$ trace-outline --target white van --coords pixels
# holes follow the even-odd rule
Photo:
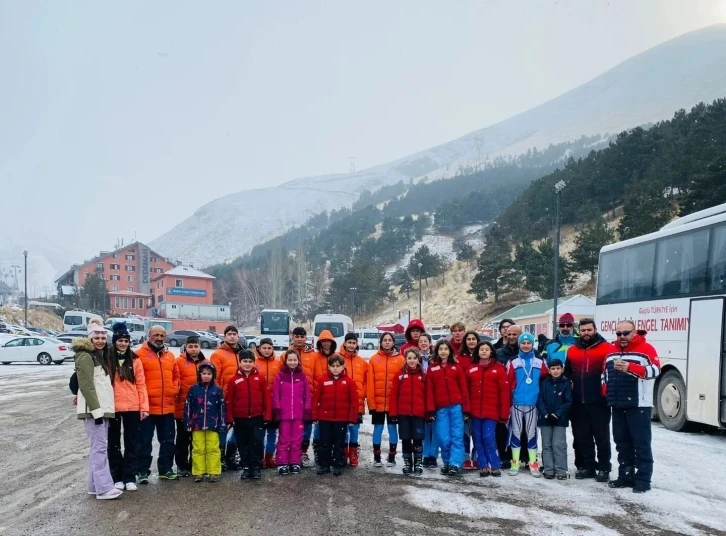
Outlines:
[[[355,331],[358,336],[358,345],[360,349],[373,350],[378,349],[379,345],[379,340],[381,333],[380,333],[374,329],[367,328],[365,329],[358,329]]]
[[[342,348],[344,341],[345,334],[353,331],[353,323],[350,317],[338,314],[319,314],[315,316],[313,327],[313,346],[316,347],[319,335],[325,330],[329,330],[332,334],[336,341],[338,350]]]
[[[125,323],[133,342],[139,344],[146,341],[146,330],[143,322],[133,318],[116,317],[114,318],[109,318],[105,323],[106,328],[112,331],[113,325],[116,323]]]
[[[63,321],[64,327],[64,331],[78,331],[87,330],[88,322],[94,319],[98,320],[103,326],[103,318],[99,315],[83,311],[67,311],[64,315]]]

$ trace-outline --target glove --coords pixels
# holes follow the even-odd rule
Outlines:
[[[363,422],[363,415],[361,414],[359,414],[357,419],[357,423],[355,424],[362,424]]]
[[[98,418],[94,419],[95,424],[98,425],[103,425],[104,420],[101,416],[101,418]]]
[[[557,425],[557,424],[559,420],[557,416],[554,414],[552,413],[547,416],[547,420],[549,424],[553,425]]]
[[[273,420],[279,422],[281,419],[281,413],[280,409],[274,409],[273,412]]]
[[[388,419],[388,424],[398,424],[398,418],[396,417],[389,416]]]
[[[303,413],[303,420],[305,423],[312,422],[313,418],[312,417],[312,410],[306,409]]]

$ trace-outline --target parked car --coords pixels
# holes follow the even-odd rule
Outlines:
[[[174,347],[183,346],[188,338],[191,336],[199,337],[200,341],[200,346],[205,349],[212,348],[216,348],[219,344],[217,339],[209,336],[203,335],[199,332],[190,330],[176,330],[167,334],[167,342],[169,346]]]
[[[360,329],[356,331],[359,348],[369,350],[377,349],[379,346],[379,341],[380,333],[374,329],[373,330],[369,329]]]
[[[3,365],[7,365],[13,362],[37,362],[44,365],[57,364],[62,364],[66,359],[70,359],[74,357],[69,345],[60,340],[48,337],[38,337],[19,336],[0,340],[0,361]]]
[[[393,334],[394,338],[394,347],[398,350],[407,342],[404,334]]]

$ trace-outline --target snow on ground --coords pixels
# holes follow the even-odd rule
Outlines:
[[[415,242],[415,243],[399,262],[394,265],[390,266],[386,269],[386,277],[388,277],[400,267],[404,267],[408,265],[410,259],[421,246],[426,245],[433,254],[444,255],[449,262],[455,260],[456,256],[453,250],[453,245],[454,239],[447,236],[443,236],[427,234],[423,236],[421,240]]]

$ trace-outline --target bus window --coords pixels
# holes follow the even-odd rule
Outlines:
[[[659,240],[657,259],[655,266],[655,296],[660,297],[686,295],[705,292],[706,288],[706,276],[709,236],[709,229],[704,229],[693,233],[685,233]]]
[[[315,324],[315,330],[314,334],[317,338],[324,330],[329,330],[332,334],[334,338],[344,337],[345,333],[344,331],[344,327],[342,322],[319,322]]]
[[[714,228],[711,243],[709,261],[709,290],[721,292],[726,290],[726,225],[722,225]]]
[[[632,246],[619,250],[603,253],[600,263],[599,274],[603,274],[598,281],[598,294],[597,298],[599,303],[611,303],[621,301],[642,299],[651,297],[652,290],[655,253],[655,241]]]

